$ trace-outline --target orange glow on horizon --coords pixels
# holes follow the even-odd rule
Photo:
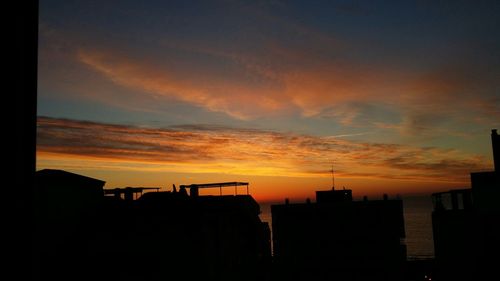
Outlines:
[[[171,190],[171,185],[232,181],[242,181],[249,182],[249,192],[259,203],[270,202],[274,203],[284,201],[284,198],[288,198],[293,202],[301,202],[308,198],[315,201],[315,190],[327,190],[331,188],[331,175],[328,173],[298,177],[288,176],[269,176],[242,174],[231,174],[221,170],[209,172],[188,172],[195,169],[187,163],[180,173],[164,167],[160,164],[141,162],[125,162],[115,159],[100,159],[93,157],[79,157],[74,155],[70,156],[61,154],[38,152],[38,169],[47,168],[63,169],[106,181],[105,188],[110,188],[130,186],[158,186],[163,191]],[[394,196],[398,194],[428,194],[438,191],[467,186],[469,183],[439,181],[439,180],[384,179],[373,177],[345,177],[341,174],[336,174],[336,189],[351,188],[355,197],[367,196],[375,198],[381,197],[384,192]],[[201,191],[200,195],[219,195],[219,189]],[[234,194],[234,189],[225,189],[222,194]],[[241,186],[238,190],[238,194],[244,194],[246,191]]]
[[[252,196],[261,201],[270,201],[286,197],[293,199],[314,198],[314,191],[331,188],[331,159],[335,159],[336,187],[353,189],[355,195],[419,193],[468,186],[471,168],[476,170],[485,168],[483,158],[454,151],[435,148],[422,148],[405,145],[366,143],[335,138],[268,131],[217,127],[190,126],[171,129],[154,129],[40,117],[38,123],[37,169],[49,168],[68,170],[105,180],[107,188],[130,186],[156,186],[166,188],[174,184],[182,184],[233,181],[251,182]]]

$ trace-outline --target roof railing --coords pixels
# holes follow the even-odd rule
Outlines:
[[[184,185],[180,185],[180,188],[188,188],[190,189],[190,193],[194,195],[198,195],[198,189],[201,188],[219,188],[219,194],[222,195],[222,189],[223,187],[227,187],[234,186],[234,195],[238,195],[238,186],[245,186],[246,188],[246,193],[248,196],[249,192],[249,183],[247,182],[223,182],[219,183],[212,183],[196,184]]]

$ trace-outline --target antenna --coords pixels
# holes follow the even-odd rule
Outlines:
[[[331,169],[332,175],[332,190],[335,190],[334,181],[335,181],[334,174],[334,170],[333,161],[332,164],[332,171]]]

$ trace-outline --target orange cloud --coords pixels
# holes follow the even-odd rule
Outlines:
[[[213,64],[180,59],[175,57],[167,59],[167,63],[156,63],[134,58],[130,55],[101,50],[79,49],[78,60],[117,84],[154,97],[160,96],[186,102],[213,112],[221,112],[238,119],[246,120],[265,116],[286,115],[294,112],[306,117],[320,116],[335,119],[344,126],[356,126],[360,116],[368,114],[362,106],[352,106],[352,104],[385,104],[400,116],[398,123],[385,123],[383,127],[396,129],[398,133],[408,136],[436,134],[445,130],[439,126],[445,123],[449,129],[464,124],[464,114],[474,115],[470,120],[491,126],[494,116],[498,116],[498,106],[485,101],[472,94],[486,78],[460,79],[468,74],[464,67],[456,69],[447,67],[421,72],[366,65],[357,65],[342,60],[334,61],[315,54],[308,54],[304,50],[284,47],[271,41],[266,47],[267,53],[261,55],[207,47],[193,47],[171,43],[168,47],[175,48],[210,58],[217,62]],[[363,124],[381,128],[381,120],[372,122],[365,116]],[[230,72],[234,67],[235,73]]]
[[[468,172],[487,169],[484,157],[433,147],[416,147],[405,145],[354,142],[339,138],[312,136],[261,130],[199,125],[179,126],[162,129],[137,127],[39,117],[37,145],[38,165],[52,168],[85,165],[97,166],[106,169],[116,169],[138,171],[162,171],[178,173],[211,173],[258,176],[297,177],[328,177],[332,161],[334,160],[336,172],[339,178],[392,179],[415,181],[447,182],[468,184]]]
[[[183,49],[216,58],[220,64],[234,64],[239,73],[235,76],[227,77],[219,71],[220,66],[191,65],[185,71],[185,62],[173,60],[172,64],[160,66],[113,52],[82,49],[77,53],[79,61],[108,78],[116,84],[146,93],[153,97],[160,96],[179,100],[215,112],[221,112],[238,119],[246,120],[264,116],[284,115],[296,112],[305,117],[311,117],[320,115],[338,119],[343,125],[352,125],[355,118],[360,114],[359,109],[347,105],[353,102],[372,102],[398,100],[396,89],[402,88],[402,81],[396,82],[399,74],[380,69],[373,70],[365,67],[354,67],[348,64],[322,61],[320,57],[310,58],[301,51],[281,47],[276,44],[271,44],[265,57],[235,52],[224,52],[208,48],[182,47]],[[387,80],[387,76],[392,76],[390,84]],[[191,69],[199,68],[192,73]]]
[[[173,98],[182,101],[216,112],[223,112],[235,118],[242,119],[247,119],[255,117],[267,112],[273,112],[282,108],[281,97],[276,95],[276,90],[272,87],[268,88],[262,87],[260,81],[242,84],[208,72],[201,73],[198,77],[185,77],[180,69],[172,69],[168,67],[157,67],[143,63],[111,53],[80,50],[78,60],[104,75],[117,84],[146,92],[154,96],[156,95]]]

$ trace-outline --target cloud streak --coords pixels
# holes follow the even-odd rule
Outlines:
[[[269,43],[264,55],[205,47],[173,46],[179,50],[190,52],[194,56],[202,56],[199,62],[204,65],[194,66],[198,62],[172,57],[169,64],[155,64],[139,58],[102,49],[94,50],[81,48],[78,53],[78,60],[93,70],[98,72],[118,85],[147,94],[152,98],[159,97],[181,101],[212,112],[220,112],[241,120],[296,114],[306,118],[319,117],[333,119],[340,125],[350,127],[362,126],[376,128],[392,128],[399,134],[405,136],[431,136],[442,132],[445,127],[457,130],[464,124],[472,125],[477,124],[489,127],[494,126],[499,113],[498,99],[491,95],[500,85],[492,77],[496,72],[489,73],[480,67],[469,65],[444,65],[422,71],[404,70],[387,66],[354,63],[343,60],[332,60],[327,56],[307,54],[303,50],[282,46],[278,43]],[[369,112],[376,106],[388,109],[399,117],[395,120],[386,120],[378,113]],[[213,60],[214,64],[203,64],[204,59]],[[468,76],[471,72],[476,73],[472,78]]]
[[[281,110],[283,106],[280,100],[283,96],[277,95],[275,88],[280,85],[262,85],[262,80],[257,83],[240,82],[225,78],[221,73],[212,73],[209,69],[205,72],[185,74],[181,69],[173,69],[168,66],[154,66],[122,56],[100,51],[79,50],[78,55],[78,60],[102,74],[112,81],[119,85],[131,88],[156,96],[171,98],[192,104],[210,111],[225,113],[237,119],[247,119],[256,117],[265,113]],[[190,75],[197,75],[195,79]]]
[[[336,137],[322,137],[264,130],[236,128],[208,125],[189,125],[164,128],[148,128],[42,117],[38,117],[37,148],[39,165],[48,165],[54,168],[61,168],[61,165],[95,165],[90,163],[99,162],[99,167],[104,169],[155,170],[170,172],[201,173],[216,173],[263,176],[308,177],[329,176],[328,168],[334,159],[338,176],[345,178],[397,179],[403,180],[439,182],[468,183],[468,172],[487,169],[484,157],[461,153],[455,150],[449,150],[432,147],[416,147],[404,145],[355,142]]]

